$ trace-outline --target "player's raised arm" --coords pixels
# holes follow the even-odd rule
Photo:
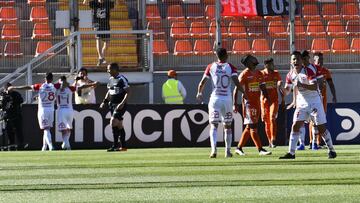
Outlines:
[[[25,86],[11,86],[7,89],[10,90],[33,90],[32,86],[27,85]]]

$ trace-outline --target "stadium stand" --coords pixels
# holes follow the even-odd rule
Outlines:
[[[175,42],[174,51],[174,55],[179,56],[189,56],[193,55],[193,46],[192,46],[190,41],[188,40],[178,40]]]
[[[4,40],[20,40],[20,32],[18,27],[17,24],[4,24],[2,30],[1,35],[1,39]]]
[[[360,36],[360,21],[355,21],[351,20],[347,22],[346,27],[346,34],[350,36]]]
[[[184,21],[185,19],[185,15],[184,15],[182,7],[179,5],[170,5],[169,7],[168,5],[167,14],[167,19],[170,21]]]
[[[312,53],[321,52],[324,54],[326,54],[330,53],[330,48],[328,42],[326,38],[316,38],[312,40],[311,51]]]
[[[35,6],[37,7],[32,7],[30,15],[30,21],[35,22],[33,23],[41,22],[45,23],[48,22],[49,19],[48,16],[46,9],[46,7],[42,6]]]
[[[330,4],[323,4],[321,8],[321,9],[322,18],[325,20],[340,20],[341,18],[340,13],[338,9],[336,4],[332,3],[328,3]]]
[[[204,20],[205,19],[204,12],[203,8],[200,5],[196,4],[188,4],[190,5],[186,5],[185,8],[186,19],[190,21]]]
[[[0,6],[4,6],[5,7],[10,6],[14,6],[15,5],[15,1],[13,0],[0,0]]]
[[[307,30],[306,32],[308,36],[313,37],[325,37],[326,33],[324,26],[322,22],[318,20],[313,20],[315,21],[309,21],[307,25]]]
[[[36,57],[41,54],[43,53],[53,46],[51,42],[49,41],[40,41],[38,42],[37,43],[36,51],[35,53],[35,57]],[[52,52],[48,53],[48,55],[53,55],[54,53],[55,52]]]
[[[168,55],[169,53],[167,44],[165,40],[154,40],[153,47],[153,51],[154,55]]]
[[[158,6],[156,5],[148,5],[146,8],[146,19],[149,21],[157,21],[161,20],[161,18]]]
[[[190,28],[190,36],[196,38],[209,38],[208,27],[204,21],[200,21],[198,22],[192,22]]]
[[[0,22],[5,23],[14,23],[18,20],[16,11],[14,7],[1,7],[0,10]]]
[[[177,39],[189,38],[190,36],[189,30],[185,22],[173,22],[171,26],[170,35],[172,38]]]
[[[52,36],[50,28],[48,23],[35,23],[34,26],[33,30],[32,39],[50,39]]]
[[[8,42],[5,44],[4,51],[4,56],[7,57],[18,57],[23,56],[23,52],[21,51],[20,42]]]
[[[277,38],[284,38],[288,36],[288,32],[286,30],[284,23],[281,21],[270,21],[268,25],[268,32],[270,36],[270,37]]]
[[[207,40],[196,40],[194,44],[194,54],[197,55],[212,55],[213,53],[213,52],[210,42]]]
[[[306,4],[302,7],[302,11],[303,19],[308,20],[320,20],[321,18],[318,7],[316,4]]]
[[[45,6],[46,2],[46,0],[28,0],[28,4],[31,6]]]
[[[351,47],[351,52],[354,53],[359,54],[360,52],[360,38],[354,38],[353,40],[352,38]]]
[[[272,53],[275,54],[288,54],[290,53],[289,44],[290,44],[288,39],[275,39],[273,42],[272,49]]]
[[[270,52],[269,41],[268,43],[267,39],[254,39],[252,43],[252,53],[258,55],[269,55],[271,51]]]
[[[341,15],[344,20],[353,20],[358,19],[360,18],[359,13],[359,3],[349,3],[347,4],[343,4],[342,8],[341,9]]]
[[[229,37],[236,38],[246,38],[247,34],[246,32],[246,28],[242,22],[238,21],[233,21],[229,23],[228,29],[228,33]]]
[[[345,29],[341,21],[337,20],[335,21],[328,21],[327,28],[327,35],[331,37],[345,37],[346,35]]]
[[[232,49],[232,53],[235,54],[247,54],[251,53],[251,48],[247,39],[236,39],[238,40],[234,40],[233,46]]]
[[[350,52],[350,46],[347,39],[343,38],[335,38],[332,40],[331,51],[332,53],[337,54],[349,54]]]

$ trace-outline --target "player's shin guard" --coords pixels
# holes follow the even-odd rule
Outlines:
[[[295,154],[295,153],[297,142],[299,139],[299,132],[293,132],[293,130],[290,134],[289,149],[289,153],[293,155]]]
[[[44,136],[46,143],[48,146],[50,151],[54,150],[53,149],[51,134],[50,130],[49,129],[45,129],[44,132]]]
[[[305,145],[305,135],[306,133],[305,126],[301,126],[303,127],[300,127],[299,134],[299,139],[300,145]]]
[[[332,141],[331,135],[329,131],[326,129],[327,130],[323,133],[321,135],[329,150],[330,151],[335,151]]]
[[[63,136],[63,138],[65,149],[70,150],[71,148],[69,140],[70,136],[70,131],[66,131]]]
[[[212,155],[213,153],[217,153],[217,147],[216,149],[217,141],[217,127],[212,124],[211,123],[210,132],[210,137],[211,151]]]
[[[119,146],[118,142],[119,140],[120,131],[118,127],[112,127],[113,137],[113,147],[118,148]]]
[[[123,128],[119,130],[120,134],[119,137],[120,135],[120,143],[122,148],[127,148],[126,141],[125,137],[126,139],[126,134],[124,128]]]
[[[46,151],[47,150],[47,146],[45,132],[43,135],[43,142],[42,151]]]
[[[230,129],[224,129],[225,139],[225,148],[226,152],[230,152],[231,151],[232,137],[232,130]]]

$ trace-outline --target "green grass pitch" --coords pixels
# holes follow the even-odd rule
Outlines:
[[[103,150],[82,150],[43,152],[37,151],[9,152],[0,152],[0,202],[360,202],[360,146],[337,146],[338,157],[332,161],[328,159],[326,150],[313,151],[309,150],[297,152],[295,160],[281,160],[277,158],[286,152],[287,147],[280,147],[273,149],[273,156],[259,156],[253,147],[244,148],[246,156],[242,157],[224,158],[223,148],[219,148],[218,159],[208,159],[209,148],[173,148],[151,149],[131,149],[126,152],[116,152],[108,153]]]

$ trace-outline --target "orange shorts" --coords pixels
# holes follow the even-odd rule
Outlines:
[[[261,104],[261,109],[262,121],[264,121],[270,118],[271,119],[276,119],[278,115],[279,106],[278,102],[274,102],[270,103],[262,101]]]

